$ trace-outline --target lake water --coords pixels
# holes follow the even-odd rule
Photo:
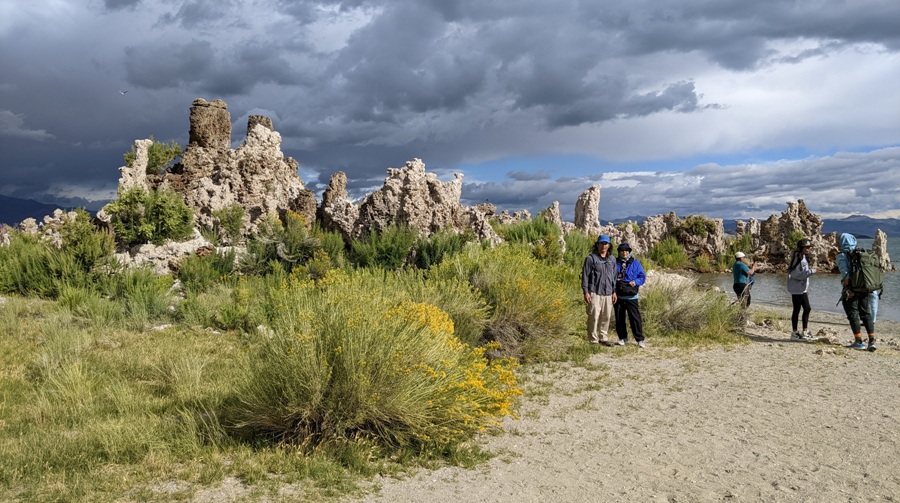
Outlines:
[[[808,294],[812,309],[822,311],[843,314],[843,309],[840,304],[836,305],[841,293],[841,287],[838,274],[822,273],[811,276]],[[752,302],[791,306],[791,299],[786,287],[786,273],[760,273],[755,274],[755,282],[752,288]],[[876,320],[900,321],[900,271],[885,272],[884,283],[884,290],[880,300]],[[699,281],[717,286],[733,296],[731,272],[724,274],[701,274]],[[895,267],[900,261],[900,238],[888,239],[888,252]],[[859,246],[870,249],[873,239],[859,239]]]

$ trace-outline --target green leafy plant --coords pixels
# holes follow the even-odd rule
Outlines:
[[[168,143],[155,141],[152,135],[150,138],[153,142],[148,149],[148,161],[146,169],[146,174],[160,174],[166,170],[177,158],[181,157],[183,152],[181,146],[174,141]],[[123,155],[126,165],[131,167],[136,157],[136,152],[134,148]]]
[[[415,264],[417,268],[426,269],[439,263],[447,257],[454,255],[462,251],[466,243],[474,240],[474,236],[472,232],[460,233],[450,230],[442,230],[428,237],[420,236],[416,241],[414,248]]]
[[[393,269],[398,269],[405,265],[417,238],[416,233],[405,224],[391,225],[380,232],[372,231],[366,237],[351,244],[350,260],[358,267],[371,267],[378,266]]]
[[[648,255],[653,262],[663,268],[672,269],[684,269],[689,263],[689,259],[684,248],[674,236],[669,236],[653,245]]]
[[[238,204],[234,204],[222,209],[213,211],[212,214],[217,220],[218,228],[230,244],[236,244],[240,242],[242,238],[242,230],[246,213],[243,207]]]
[[[182,240],[191,236],[193,229],[193,212],[179,195],[173,191],[165,189],[153,190],[148,192],[138,186],[119,194],[118,198],[107,206],[107,211],[112,217],[112,223],[116,238],[121,243],[127,246],[144,243],[160,244],[167,240]]]

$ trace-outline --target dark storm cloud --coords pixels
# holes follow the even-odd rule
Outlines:
[[[211,42],[199,40],[192,40],[181,45],[171,44],[156,46],[129,47],[125,48],[125,62],[128,82],[133,86],[151,89],[160,89],[199,82],[208,78],[209,70],[213,68],[215,54]]]
[[[38,8],[0,24],[0,158],[5,186],[48,191],[48,179],[56,185],[114,186],[122,153],[136,137],[186,141],[188,105],[197,97],[226,99],[233,117],[244,117],[254,109],[273,110],[285,153],[316,174],[314,184],[323,185],[334,171],[345,170],[355,193],[380,184],[387,168],[419,156],[434,170],[514,156],[582,152],[587,155],[640,158],[637,135],[658,142],[696,139],[680,156],[695,155],[691,149],[728,152],[736,148],[716,138],[695,139],[705,131],[670,131],[671,125],[653,126],[655,116],[711,117],[710,109],[726,112],[731,104],[706,100],[712,80],[725,81],[732,76],[832,57],[855,44],[872,44],[871,53],[885,52],[884,65],[892,64],[900,47],[900,3],[893,0],[866,0],[858,2],[704,0],[560,1],[406,0],[258,0],[253,2],[201,0],[61,2],[58,10]],[[742,207],[767,208],[790,194],[833,190],[834,182],[818,175],[801,187],[783,174],[783,165],[761,165],[744,170],[718,166],[701,167],[672,179],[660,174],[634,174],[628,182],[603,180],[605,198],[630,215],[653,204],[680,208],[706,202],[719,210],[735,206],[733,186],[744,187]],[[464,197],[522,204],[530,197],[542,205],[556,196],[567,208],[594,179],[588,174],[555,179],[509,167],[509,181],[467,182]],[[595,147],[595,133],[639,118],[646,127],[613,145]],[[817,138],[815,148],[831,152],[862,143],[819,138],[816,122],[792,128]],[[855,186],[846,192],[882,197],[878,187]],[[744,153],[761,147],[766,137],[739,144]],[[842,68],[822,67],[833,80],[843,80]],[[873,145],[891,145],[897,134],[885,133]],[[864,89],[855,91],[888,101],[891,96]],[[814,94],[812,86],[792,92]],[[843,117],[838,102],[831,114]],[[645,160],[668,154],[647,153]],[[487,177],[467,174],[467,181]]]
[[[141,0],[104,0],[104,6],[109,10],[118,10],[130,8],[133,8],[140,4]]]

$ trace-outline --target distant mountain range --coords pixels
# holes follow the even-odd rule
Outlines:
[[[50,215],[61,206],[23,199],[0,195],[0,224],[5,224],[13,226],[30,217],[40,221],[47,215]]]
[[[861,238],[874,237],[876,229],[880,229],[890,237],[900,237],[900,219],[876,219],[866,216],[854,215],[841,219],[823,219],[823,233],[835,232],[840,233],[847,232]],[[49,215],[62,206],[0,195],[0,224],[5,224],[13,226],[30,217],[40,221],[45,215]],[[643,216],[632,216],[612,221],[602,221],[604,225],[634,221],[639,224],[644,222],[647,217]],[[725,220],[724,225],[726,233],[734,233],[736,225],[734,220]]]

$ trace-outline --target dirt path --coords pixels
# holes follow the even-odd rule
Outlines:
[[[355,502],[435,501],[474,502],[640,501],[647,502],[746,501],[900,501],[900,323],[879,323],[880,348],[877,352],[854,351],[838,346],[790,341],[787,331],[763,325],[748,327],[751,344],[734,348],[687,351],[653,347],[641,351],[634,347],[609,349],[593,356],[589,369],[556,364],[530,368],[525,378],[529,395],[523,403],[520,420],[507,420],[505,434],[485,438],[486,448],[499,456],[474,469],[448,468],[419,472],[403,480],[385,478],[374,481],[381,490]],[[833,331],[849,344],[849,330],[843,317],[826,313],[813,313],[812,331]],[[788,314],[781,308],[758,306],[765,310]]]

